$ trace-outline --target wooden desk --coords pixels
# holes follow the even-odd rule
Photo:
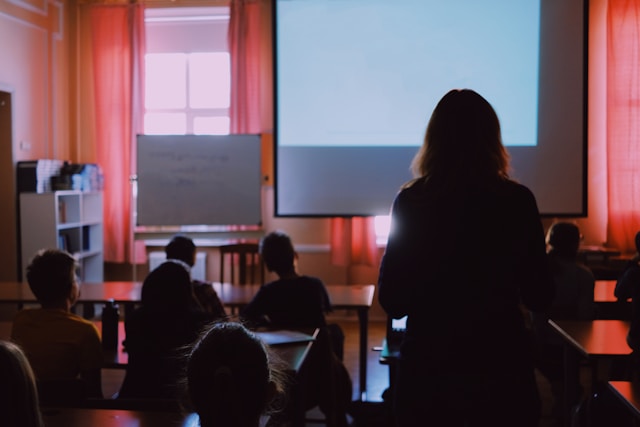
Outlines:
[[[631,382],[623,381],[609,381],[608,386],[615,396],[629,409],[631,414],[638,420],[640,421],[640,385]]]
[[[580,381],[579,376],[579,358],[585,358],[592,363],[594,377],[595,375],[596,364],[599,359],[606,359],[629,356],[632,351],[626,343],[626,337],[629,327],[629,322],[618,320],[569,321],[548,321],[553,330],[561,336],[565,344],[564,359],[564,376],[565,396],[564,396],[566,420],[570,422],[571,406],[577,402]]]
[[[626,301],[619,301],[614,294],[617,280],[596,280],[594,290],[594,301],[596,304],[598,311],[598,319],[608,319],[631,320],[632,310],[630,299]]]
[[[42,412],[45,425],[49,427],[88,426],[113,427],[125,427],[142,426],[165,427],[199,427],[199,417],[195,413],[185,414],[173,412],[106,409],[68,408],[44,408]]]
[[[367,378],[368,327],[368,314],[373,301],[375,286],[370,284],[368,285],[330,285],[326,286],[333,309],[339,309],[356,310],[359,322],[359,389],[362,402],[366,400]],[[225,306],[239,309],[248,304],[259,289],[261,285],[234,285],[218,283],[212,284]]]
[[[124,303],[130,301],[133,289],[141,289],[141,282],[119,281],[109,281],[107,282],[85,282],[80,285],[80,296],[78,302],[83,303],[100,304],[112,299],[119,303]],[[21,305],[25,303],[35,303],[37,300],[26,282],[0,282],[0,302]],[[139,290],[136,298],[139,300]]]
[[[367,364],[368,332],[368,312],[372,304],[375,288],[371,283],[367,285],[328,285],[327,288],[332,305],[334,309],[352,309],[357,311],[359,326],[359,389],[362,400],[366,400]],[[79,303],[100,304],[112,299],[124,308],[125,314],[140,302],[142,283],[123,281],[119,282],[82,283]],[[213,288],[215,289],[224,305],[231,308],[240,308],[249,303],[261,285],[234,285],[218,283],[212,283]],[[36,301],[27,284],[20,282],[0,282],[0,302],[17,304],[32,303]]]

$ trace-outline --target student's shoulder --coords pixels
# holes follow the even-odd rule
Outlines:
[[[325,289],[326,287],[324,283],[320,278],[312,276],[304,276],[304,275],[299,278],[299,280],[303,285],[315,288],[318,288]]]
[[[64,316],[69,325],[73,325],[73,327],[91,334],[98,333],[98,329],[95,323],[78,315],[71,312],[65,312]]]

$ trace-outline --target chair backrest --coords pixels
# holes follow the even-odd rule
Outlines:
[[[40,379],[36,380],[39,398],[39,402],[41,406],[59,407],[82,407],[88,396],[86,388],[86,383],[81,379],[73,379],[52,379],[44,380]]]
[[[259,247],[258,243],[238,243],[224,245],[219,247],[220,255],[220,283],[245,284],[263,284],[265,279],[265,272],[263,260],[259,253]],[[226,271],[230,272],[227,275]]]

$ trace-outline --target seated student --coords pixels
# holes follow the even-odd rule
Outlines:
[[[191,274],[191,268],[195,265],[196,259],[196,246],[190,237],[183,235],[175,235],[167,245],[165,249],[166,258],[168,262],[175,262],[181,265]],[[226,317],[226,313],[222,304],[216,292],[210,284],[199,280],[192,279],[193,292],[198,302],[206,312],[210,314],[213,319],[222,319]]]
[[[199,416],[201,427],[227,426],[244,427],[255,427],[259,425],[261,415],[266,414],[277,395],[283,391],[283,381],[282,374],[271,362],[266,346],[259,338],[239,323],[224,322],[214,324],[203,333],[193,346],[188,356],[186,371],[186,385],[189,404]]]
[[[325,314],[331,312],[331,303],[324,283],[318,278],[302,275],[297,272],[297,255],[290,237],[282,231],[276,231],[268,234],[260,241],[260,253],[268,270],[278,275],[278,280],[268,283],[261,287],[255,296],[240,314],[241,318],[253,325],[280,328],[307,329],[328,327]],[[342,359],[344,335],[338,325],[331,325],[329,328],[334,349],[339,358]]]
[[[53,380],[71,380],[77,378],[84,380],[87,397],[102,397],[101,380],[101,370],[104,360],[99,331],[93,323],[71,312],[71,308],[77,300],[80,292],[75,273],[76,261],[72,255],[64,251],[56,249],[47,249],[38,252],[27,268],[26,277],[31,290],[41,305],[40,309],[24,309],[17,313],[13,321],[11,339],[24,350],[34,371],[38,381]]]
[[[563,320],[593,320],[596,315],[596,307],[594,301],[595,278],[589,268],[577,261],[577,256],[581,238],[579,227],[575,223],[565,222],[556,222],[549,228],[547,235],[547,256],[555,286],[555,296],[549,309],[546,313],[536,313],[532,314],[533,326],[537,348],[537,368],[549,380],[554,395],[560,397],[563,375],[563,341],[551,329],[547,323],[548,319]]]
[[[331,308],[328,294],[322,281],[318,278],[301,275],[297,272],[296,264],[297,256],[290,238],[285,232],[275,231],[265,236],[260,243],[260,253],[268,270],[278,275],[278,280],[263,285],[251,301],[240,313],[240,317],[249,324],[273,328],[305,330],[319,327],[320,332],[313,346],[301,375],[307,380],[304,392],[312,392],[305,398],[310,408],[317,404],[326,416],[328,425],[346,425],[346,412],[351,400],[352,385],[348,372],[341,361],[343,349],[344,335],[338,325],[327,325],[325,315]]]
[[[184,366],[180,356],[183,347],[190,345],[198,336],[203,327],[209,322],[210,318],[194,301],[189,274],[183,267],[175,263],[166,262],[155,269],[144,279],[141,296],[141,306],[126,316],[124,346],[129,356],[125,376],[118,397],[130,399],[172,399],[177,401],[178,395],[177,382]]]
[[[614,293],[617,299],[621,301],[625,301],[630,298],[632,302],[632,315],[630,328],[627,337],[627,344],[637,353],[640,349],[640,230],[635,236],[636,253],[625,267],[617,281]]]
[[[0,341],[0,386],[0,411],[3,427],[44,427],[41,415],[34,373],[25,355],[17,345],[6,341]]]

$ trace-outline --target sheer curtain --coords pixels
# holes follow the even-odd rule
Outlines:
[[[331,251],[331,264],[348,267],[358,265],[376,266],[378,261],[378,250],[376,242],[374,217],[354,217],[352,218],[333,218],[331,221],[331,239],[330,243]]]
[[[261,32],[260,23],[260,10],[261,6],[259,0],[232,0],[230,6],[230,17],[228,35],[231,69],[230,131],[233,134],[245,133],[256,134],[261,133],[260,96],[260,36]]]
[[[95,110],[97,162],[102,167],[106,183],[104,191],[104,246],[105,262],[130,262],[134,260],[133,226],[131,216],[131,187],[130,178],[135,160],[132,153],[132,145],[136,134],[142,129],[141,120],[143,95],[144,55],[144,7],[139,4],[106,5],[95,4],[87,5],[91,31],[93,62]]]
[[[640,38],[640,2],[633,0],[608,0],[607,21],[607,131],[608,217],[608,243],[626,252],[635,250],[634,235],[640,228]]]

